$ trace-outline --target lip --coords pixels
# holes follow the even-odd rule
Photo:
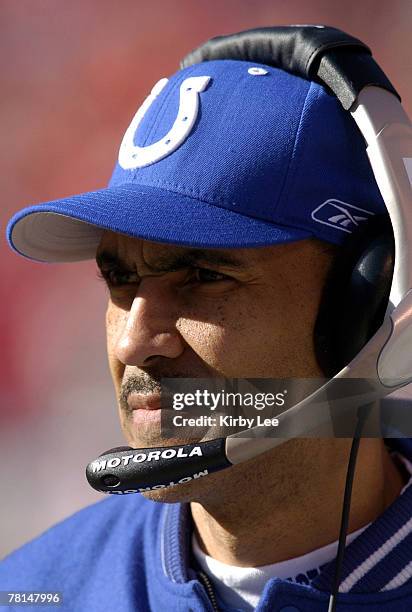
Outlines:
[[[144,424],[155,423],[160,424],[161,420],[161,415],[162,411],[159,409],[153,409],[149,410],[141,409],[137,409],[133,411],[131,419],[134,424],[140,426]]]
[[[147,394],[132,392],[128,397],[127,402],[129,409],[131,412],[131,419],[134,424],[140,426],[151,423],[156,423],[160,424],[161,414],[161,397],[159,393],[153,393]]]
[[[148,411],[155,411],[161,409],[161,395],[158,393],[143,394],[141,393],[131,393],[128,397],[127,402],[129,409],[133,411],[141,410]]]

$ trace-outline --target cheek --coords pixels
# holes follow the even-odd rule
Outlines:
[[[311,350],[311,322],[307,320],[306,306],[303,310],[297,301],[284,294],[279,295],[279,291],[261,291],[255,288],[254,292],[236,295],[236,299],[228,299],[215,304],[203,313],[193,313],[193,319],[188,316],[179,318],[177,326],[183,338],[202,360],[216,372],[229,378],[289,377],[291,375],[312,375]]]
[[[106,327],[107,349],[108,358],[110,371],[116,391],[117,395],[119,394],[122,380],[125,368],[124,364],[117,359],[115,355],[115,349],[118,336],[122,324],[124,324],[125,311],[115,308],[111,302],[109,302],[106,313]]]
[[[263,374],[257,367],[261,360],[262,345],[265,340],[267,325],[262,323],[262,313],[258,313],[252,301],[244,296],[236,296],[236,299],[230,299],[222,300],[205,310],[203,314],[198,311],[193,313],[193,319],[188,312],[185,317],[180,317],[177,323],[177,327],[181,335],[194,352],[209,366],[218,373],[227,377],[258,376]]]
[[[177,330],[184,340],[190,347],[205,363],[214,367],[224,347],[224,342],[225,330],[217,323],[192,319],[188,317],[180,317],[176,324]]]

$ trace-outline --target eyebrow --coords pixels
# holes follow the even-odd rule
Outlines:
[[[231,255],[206,249],[189,249],[183,253],[174,255],[160,256],[154,264],[148,264],[146,261],[146,265],[152,272],[173,272],[203,263],[233,268],[238,268],[245,267],[245,262]],[[108,269],[131,270],[131,266],[120,257],[108,251],[102,251],[96,254],[96,263],[100,270]]]

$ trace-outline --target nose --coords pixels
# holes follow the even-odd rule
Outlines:
[[[176,327],[176,304],[174,303],[173,292],[164,280],[159,277],[146,277],[141,280],[138,290],[131,307],[121,324],[121,328],[117,337],[115,352],[117,359],[125,365],[145,366],[152,362],[155,357],[178,358],[184,350],[184,342]]]

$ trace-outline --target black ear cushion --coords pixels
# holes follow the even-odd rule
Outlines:
[[[340,249],[334,261],[323,291],[317,319],[314,328],[314,343],[317,360],[325,375],[331,377],[351,361],[380,326],[386,311],[393,273],[394,259],[394,243],[392,229],[388,214],[374,218],[350,237]]]

